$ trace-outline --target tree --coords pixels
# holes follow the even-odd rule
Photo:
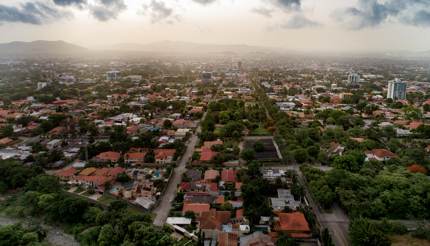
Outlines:
[[[294,238],[290,238],[287,233],[282,233],[278,238],[276,242],[276,246],[297,246],[298,244]]]
[[[308,152],[307,150],[303,148],[299,148],[299,149],[294,150],[293,155],[294,155],[294,159],[299,163],[303,163],[307,161],[309,158]]]
[[[311,189],[314,195],[317,200],[321,205],[323,207],[327,209],[331,207],[335,200],[336,196],[336,194],[332,191],[328,185],[322,185],[324,186],[316,185],[315,181],[312,181],[310,184]]]
[[[117,176],[116,180],[121,183],[126,183],[130,181],[132,179],[125,173],[121,173]]]
[[[103,246],[115,245],[115,232],[111,224],[106,224],[101,227],[99,235],[97,241],[98,245]]]
[[[253,160],[254,158],[255,160],[255,151],[252,149],[251,149],[248,148],[243,150],[241,156],[244,160],[249,161]]]
[[[172,122],[169,120],[165,120],[163,123],[163,127],[166,129],[170,129],[172,126]]]
[[[13,129],[12,125],[7,125],[3,127],[0,130],[0,138],[9,137],[13,135]]]
[[[187,218],[194,220],[196,219],[196,217],[195,213],[191,211],[187,211],[184,216]]]
[[[369,245],[376,246],[388,246],[391,244],[389,239],[384,234],[380,229],[368,220],[364,218],[358,218],[351,221],[350,227],[349,229],[351,245],[354,246],[365,246]]]
[[[313,145],[307,148],[308,155],[312,157],[313,158],[317,159],[319,155],[320,150],[319,146],[315,145]]]
[[[144,158],[144,162],[147,163],[154,163],[155,161],[155,155],[154,151],[150,150],[145,156]]]
[[[263,143],[260,141],[256,141],[253,146],[254,151],[257,152],[264,152],[265,148]]]
[[[333,166],[336,168],[346,170],[353,172],[357,172],[360,170],[364,160],[363,155],[360,153],[350,152],[352,153],[348,153],[341,156],[337,156],[333,161]]]
[[[329,231],[326,227],[322,232],[321,236],[322,242],[324,246],[334,246],[334,242],[333,244],[332,239]]]
[[[26,189],[29,190],[37,191],[45,193],[53,193],[58,192],[61,188],[61,187],[58,180],[55,176],[45,175],[40,175],[30,179],[26,186]]]

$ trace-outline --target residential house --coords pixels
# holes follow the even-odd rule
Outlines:
[[[206,182],[215,181],[220,174],[219,175],[219,171],[211,169],[207,170],[206,170],[204,174],[204,179]]]
[[[121,155],[119,152],[107,151],[108,152],[103,152],[97,155],[94,159],[94,161],[101,163],[116,163],[120,159]]]
[[[210,211],[210,205],[207,203],[184,203],[183,207],[182,212],[185,216],[186,212],[192,212],[197,215],[200,216],[201,216],[203,212],[207,212]]]
[[[396,155],[390,151],[386,149],[372,149],[374,150],[366,151],[365,153],[366,157],[366,161],[373,160],[382,161],[386,161],[396,157]]]
[[[276,221],[274,228],[275,231],[281,233],[287,233],[289,237],[296,238],[311,238],[311,231],[308,223],[303,213],[301,212],[294,212],[290,213],[279,213],[278,216],[278,221]]]
[[[236,170],[232,169],[223,169],[221,173],[221,180],[226,183],[235,183],[236,181]]]
[[[127,152],[124,156],[124,161],[125,163],[133,166],[143,164],[145,161],[146,152]]]
[[[176,150],[174,149],[156,149],[155,151],[154,149],[155,160],[157,164],[168,164],[173,163],[174,156],[176,152]]]

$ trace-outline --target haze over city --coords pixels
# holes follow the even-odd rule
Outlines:
[[[46,40],[62,40],[93,49],[106,49],[118,44],[131,43],[144,44],[166,40],[211,44],[243,44],[297,51],[375,52],[398,51],[428,51],[430,41],[430,2],[417,0],[388,0],[384,1],[368,0],[347,1],[343,0],[183,0],[147,0],[143,1],[133,0],[3,0],[0,4],[0,42]]]
[[[346,246],[430,246],[430,0],[0,0],[0,246]]]

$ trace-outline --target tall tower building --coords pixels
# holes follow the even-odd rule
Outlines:
[[[402,100],[406,99],[406,90],[407,86],[406,83],[397,78],[393,80],[388,82],[388,85],[387,98],[390,98],[394,100]]]
[[[119,79],[120,73],[119,71],[108,71],[106,74],[106,80],[111,81],[115,81]]]
[[[354,72],[350,72],[348,75],[348,84],[353,85],[358,85],[358,84],[360,81],[360,75]]]

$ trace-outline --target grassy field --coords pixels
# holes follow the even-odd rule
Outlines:
[[[112,202],[118,200],[119,200],[119,199],[111,195],[107,194],[104,194],[96,201],[102,204],[107,206]]]
[[[253,136],[270,136],[271,134],[268,130],[260,126],[260,127],[253,130],[250,135]]]

